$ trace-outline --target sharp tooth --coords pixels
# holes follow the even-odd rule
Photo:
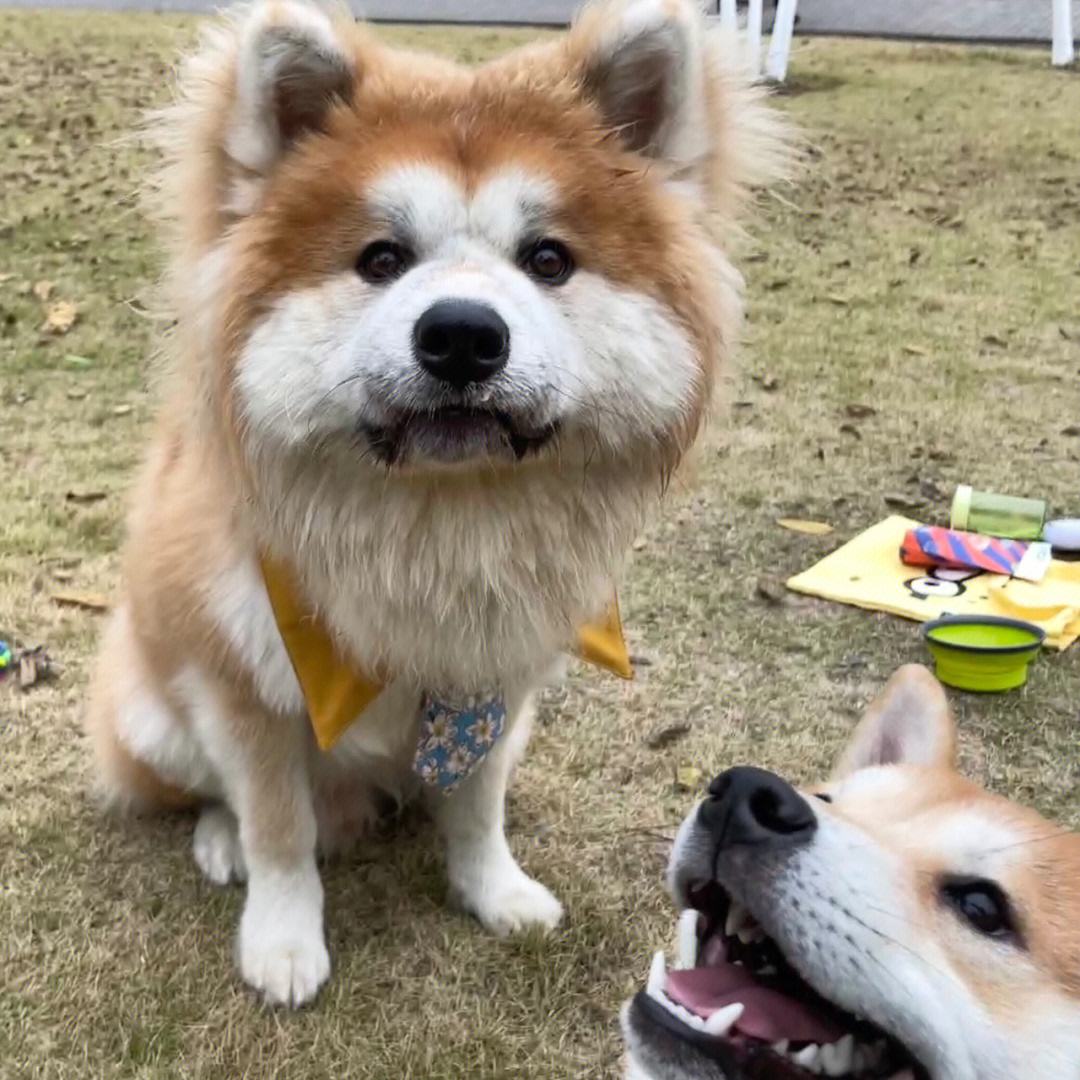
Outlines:
[[[697,961],[698,953],[698,912],[692,909],[688,909],[683,911],[679,918],[677,930],[677,968],[685,969],[694,967]]]
[[[662,993],[666,980],[666,966],[664,952],[660,949],[655,954],[652,960],[647,985],[647,992],[652,996],[656,996]]]
[[[729,910],[726,918],[724,932],[727,937],[735,936],[741,928],[748,920],[748,911],[735,901],[733,899],[730,904]]]
[[[787,1056],[790,1043],[789,1039],[785,1039],[771,1044],[771,1049],[778,1054]]]
[[[821,1062],[826,1075],[836,1077],[851,1074],[854,1049],[854,1036],[849,1034],[834,1043],[822,1047],[821,1056]]]
[[[754,924],[744,926],[738,930],[737,935],[739,940],[744,944],[751,944],[759,942],[765,939],[764,931],[758,926]]]
[[[710,1015],[704,1025],[704,1031],[714,1037],[725,1036],[742,1014],[745,1007],[743,1003],[735,1002]]]
[[[819,1066],[820,1046],[811,1043],[796,1053],[790,1055],[792,1061],[807,1070],[816,1073],[820,1072]]]

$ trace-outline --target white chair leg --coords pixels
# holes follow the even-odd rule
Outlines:
[[[1062,66],[1071,63],[1075,57],[1071,0],[1054,0],[1053,7],[1053,36],[1052,63],[1056,66]]]
[[[766,63],[766,78],[778,82],[783,82],[786,76],[793,36],[797,5],[797,0],[778,0]]]
[[[737,0],[720,0],[720,20],[722,28],[726,31],[733,32],[737,30]]]
[[[761,56],[763,9],[763,0],[749,0],[748,9],[746,40],[746,45],[749,55],[749,64],[752,75],[757,79],[761,70]]]

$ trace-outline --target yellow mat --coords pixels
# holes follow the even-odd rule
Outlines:
[[[791,578],[786,585],[794,591],[925,622],[944,614],[976,614],[1006,616],[1032,622],[1047,631],[1046,645],[1063,650],[1080,636],[1080,562],[1068,563],[1053,559],[1045,578],[1038,584],[986,573],[933,570],[905,565],[899,558],[900,545],[907,530],[921,524],[899,516],[892,516],[864,532],[806,571]]]

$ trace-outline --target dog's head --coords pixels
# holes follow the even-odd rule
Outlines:
[[[954,728],[942,688],[925,669],[914,665],[898,671],[860,725],[831,782],[801,793],[773,773],[743,767],[721,774],[679,830],[669,870],[670,887],[681,909],[677,962],[669,970],[658,953],[646,988],[623,1011],[632,1077],[648,1080],[829,1077],[950,1080],[1072,1080],[1080,1074],[1080,837],[963,779],[954,770]]]
[[[723,250],[748,185],[763,179],[777,163],[769,116],[738,71],[723,65],[691,0],[616,0],[589,9],[566,38],[531,46],[475,69],[385,47],[346,17],[297,0],[264,0],[216,29],[181,79],[181,102],[160,121],[168,152],[163,204],[176,226],[172,285],[206,398],[219,407],[248,459],[315,456],[343,473],[478,473],[605,456],[666,473],[696,432],[716,368],[738,325],[739,282]]]

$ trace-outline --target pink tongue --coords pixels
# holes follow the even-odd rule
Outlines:
[[[746,1007],[732,1029],[747,1036],[771,1043],[784,1039],[796,1042],[832,1043],[842,1037],[846,1031],[811,1006],[758,983],[747,968],[721,961],[715,966],[669,971],[665,990],[670,998],[703,1018],[734,1002],[741,1002]]]

